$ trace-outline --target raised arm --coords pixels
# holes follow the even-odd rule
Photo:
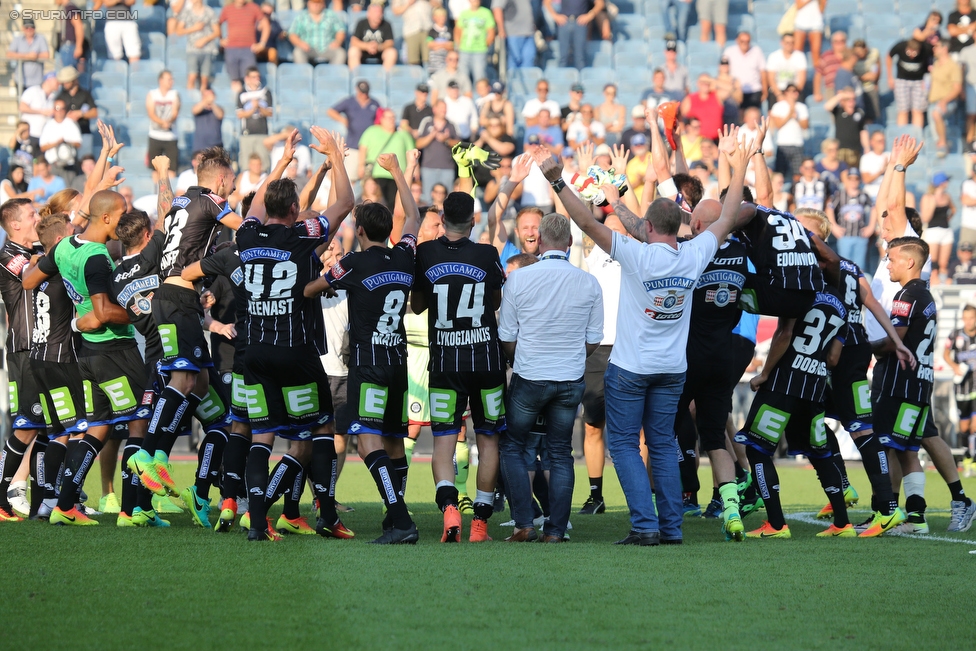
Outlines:
[[[332,236],[337,232],[341,223],[354,207],[355,197],[344,163],[345,153],[344,149],[336,139],[336,135],[318,126],[313,126],[311,130],[312,135],[319,141],[319,151],[328,157],[332,164],[333,184],[336,194],[336,198],[323,214],[327,218]]]
[[[738,141],[738,128],[727,129],[720,140],[719,148],[721,153],[727,156],[734,172],[732,177],[719,219],[714,222],[707,230],[713,234],[719,243],[723,243],[731,232],[740,228],[755,216],[755,207],[749,204],[742,204],[742,198],[745,175],[749,159],[756,154],[759,146],[756,141],[748,143]]]
[[[905,210],[906,192],[906,169],[916,161],[919,153],[924,145],[924,142],[918,142],[910,136],[903,136],[902,146],[898,149],[898,141],[893,149],[891,160],[895,161],[895,165],[901,165],[904,169],[899,172],[892,165],[886,171],[884,184],[890,180],[886,197],[888,214],[886,219],[895,220],[889,223],[889,229],[895,233],[904,233],[908,222],[907,214]]]
[[[757,151],[757,152],[752,158],[753,169],[755,178],[756,204],[769,208],[773,208],[773,192],[771,178],[765,156]],[[762,117],[757,126],[756,144],[758,149],[762,149],[762,143],[764,142],[769,123],[768,118]]]
[[[174,198],[174,194],[170,183],[169,174],[170,159],[164,155],[158,155],[152,160],[152,164],[158,176],[157,212],[156,229],[165,232],[165,226],[163,217],[169,212]]]
[[[265,224],[267,218],[264,200],[268,185],[272,182],[280,179],[285,170],[294,158],[295,148],[301,139],[300,134],[297,129],[291,132],[286,139],[282,156],[272,170],[258,188],[252,201],[246,218],[254,217]]]
[[[516,157],[512,163],[512,171],[505,184],[500,187],[496,198],[489,208],[486,218],[490,242],[501,255],[508,241],[508,234],[501,218],[508,206],[514,193],[520,184],[528,175],[534,162],[531,154],[527,152]]]
[[[658,112],[656,107],[645,109],[645,118],[651,137],[651,147],[652,165],[656,175],[658,187],[665,185],[671,180],[671,171],[668,153],[668,149],[661,134],[658,124]]]
[[[410,185],[401,169],[397,156],[393,154],[381,154],[377,159],[377,164],[391,174],[397,188],[398,200],[402,206],[405,219],[402,229],[401,237],[407,234],[416,236],[419,225],[420,217],[417,205],[410,190]]]

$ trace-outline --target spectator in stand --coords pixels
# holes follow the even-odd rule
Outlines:
[[[647,136],[641,133],[635,133],[631,139],[629,147],[632,156],[625,169],[629,188],[633,191],[638,202],[641,202],[644,189],[645,179],[648,167],[651,163],[651,158]]]
[[[691,4],[691,0],[663,0],[661,3],[661,8],[665,32],[675,35],[674,38],[682,42],[686,41]],[[674,14],[672,19],[672,9]]]
[[[964,138],[966,142],[973,142],[976,138],[976,47],[967,47],[956,54],[957,61],[962,66],[964,75],[963,79],[964,87],[964,92],[960,99],[965,99],[965,127]]]
[[[346,127],[346,142],[349,149],[345,159],[345,166],[351,181],[354,185],[362,178],[359,174],[361,167],[359,158],[360,138],[367,128],[375,124],[380,105],[375,99],[370,97],[370,85],[364,80],[360,80],[356,85],[356,90],[355,94],[344,99],[329,109],[327,113],[331,119],[341,123]]]
[[[967,179],[963,182],[960,200],[961,206],[961,227],[959,233],[959,239],[960,243],[976,244],[976,155],[971,151],[967,156]]]
[[[344,21],[337,12],[325,7],[325,0],[308,0],[307,9],[299,13],[289,29],[288,37],[293,47],[293,61],[297,64],[310,64],[327,63],[337,65],[344,65],[346,61],[346,53],[344,46],[346,33]]]
[[[537,51],[535,40],[535,14],[531,0],[492,0],[491,6],[498,32],[498,38],[506,43],[506,60],[508,69],[527,68],[535,66]]]
[[[166,155],[170,161],[170,169],[175,169],[179,163],[177,134],[173,129],[180,111],[180,99],[178,93],[173,87],[174,83],[173,76],[167,69],[158,74],[158,88],[150,90],[146,97],[145,107],[150,123],[147,158],[149,169],[153,168],[151,161],[158,155]]]
[[[848,89],[855,91],[855,100],[859,107],[863,109],[863,105],[861,97],[862,93],[861,85],[854,71],[855,66],[858,58],[851,47],[845,51],[840,67],[836,71],[834,89],[835,94],[839,93],[843,90]]]
[[[33,165],[33,175],[28,185],[27,192],[33,199],[36,203],[43,204],[47,202],[54,194],[66,188],[66,184],[63,178],[52,173],[49,163],[43,158],[37,158]]]
[[[796,49],[803,54],[808,41],[814,69],[818,67],[820,63],[823,33],[825,27],[823,9],[826,4],[826,0],[796,0],[795,4],[797,9],[793,30],[796,38]]]
[[[937,136],[937,156],[941,158],[945,157],[949,151],[946,133],[946,121],[956,112],[957,102],[961,97],[965,101],[965,96],[963,92],[963,71],[959,64],[953,60],[949,50],[949,44],[948,40],[942,40],[933,49],[935,59],[930,69],[930,86],[928,98],[929,104],[929,119],[933,126]]]
[[[840,90],[824,104],[825,110],[833,114],[836,137],[840,144],[838,153],[838,157],[850,167],[855,168],[859,165],[861,156],[868,147],[869,141],[869,135],[866,129],[866,121],[863,109],[857,107],[855,92],[850,87]]]
[[[831,209],[828,213],[832,232],[837,241],[836,249],[840,256],[853,262],[863,269],[866,265],[869,239],[875,232],[875,216],[871,200],[862,189],[860,175],[857,168],[851,168],[846,175],[843,186],[832,198]]]
[[[259,46],[255,51],[255,57],[258,62],[269,62],[277,65],[279,63],[278,50],[279,41],[287,37],[287,35],[274,15],[275,5],[273,0],[264,0],[260,7],[268,22],[268,39],[266,44],[263,48]],[[260,42],[261,38],[260,27],[256,29],[256,39]],[[295,10],[301,10],[300,6]]]
[[[954,237],[950,224],[956,210],[954,203],[948,191],[949,176],[941,171],[935,174],[928,190],[920,199],[919,212],[924,228],[921,236],[929,245],[933,271],[938,268],[938,275],[933,273],[931,279],[934,285],[938,282],[946,283],[948,276],[948,265],[953,247]],[[948,49],[948,43],[944,46]]]
[[[502,159],[507,158],[511,160],[515,153],[516,145],[514,138],[506,132],[505,124],[500,116],[492,116],[480,133],[474,144],[484,149],[490,153],[497,153]],[[491,178],[490,171],[478,165],[473,171],[480,186],[484,186]]]
[[[561,109],[558,103],[548,97],[549,89],[549,84],[547,80],[542,79],[537,82],[536,89],[537,97],[529,100],[525,103],[521,114],[526,127],[534,126],[538,123],[540,111],[544,109],[548,112],[548,116],[557,116],[561,115]]]
[[[69,0],[55,0],[55,3],[63,13],[58,23],[58,40],[60,44],[58,54],[60,66],[71,66],[82,72],[86,70],[88,60],[90,56],[91,41],[86,32],[86,21],[82,19],[82,10]]]
[[[59,85],[54,71],[44,75],[41,85],[27,88],[22,94],[19,104],[19,109],[22,119],[30,125],[30,135],[35,138],[39,138],[44,125],[54,113],[54,102],[59,90]]]
[[[268,120],[273,114],[273,97],[270,89],[262,85],[261,74],[255,65],[245,71],[243,91],[238,92],[236,116],[241,122],[238,164],[241,169],[245,167],[252,153],[257,153],[261,158],[265,169],[270,169],[270,161],[267,148],[263,145],[263,140],[269,133]]]
[[[948,45],[949,53],[956,53],[974,44],[974,34],[976,34],[976,11],[972,6],[971,0],[957,0],[956,10],[949,13],[947,23],[947,30],[952,40]]]
[[[960,242],[957,249],[958,264],[955,265],[951,278],[953,284],[971,285],[976,283],[976,267],[973,263],[973,253],[974,247],[973,242]]]
[[[140,59],[141,53],[141,41],[136,20],[128,18],[126,12],[131,11],[135,4],[135,0],[94,0],[93,11],[105,10],[117,12],[113,14],[106,14],[106,19],[104,23],[104,34],[109,57],[115,60],[121,60],[124,55],[130,64]]]
[[[421,65],[427,62],[428,56],[426,45],[427,35],[432,25],[432,6],[428,0],[391,0],[391,9],[394,15],[402,18],[402,34],[406,56],[406,63],[410,65]]]
[[[453,34],[448,24],[448,11],[442,7],[434,9],[432,16],[433,23],[427,35],[426,43],[428,60],[427,68],[428,74],[432,76],[445,67],[448,53],[454,50]]]
[[[267,177],[267,173],[263,172],[261,158],[256,154],[252,154],[249,159],[247,168],[240,172],[236,180],[235,187],[228,200],[232,208],[237,208],[243,198],[252,191],[256,191]]]
[[[701,123],[699,119],[694,117],[685,117],[682,122],[683,126],[682,132],[680,136],[680,145],[686,162],[690,163],[702,159],[702,142],[704,139],[701,134]]]
[[[442,99],[446,102],[447,112],[447,119],[454,124],[461,139],[468,140],[473,138],[479,127],[479,114],[473,100],[469,97],[461,94],[459,84],[453,80],[448,82],[446,96]]]
[[[82,137],[82,144],[79,150],[79,157],[90,154],[93,147],[93,137],[90,130],[90,120],[98,120],[98,110],[94,99],[89,91],[81,87],[78,81],[79,73],[74,67],[64,66],[58,72],[56,78],[63,88],[57,98],[65,102],[68,110],[67,117],[77,123]]]
[[[826,212],[831,208],[830,201],[832,196],[828,184],[817,174],[816,163],[813,158],[805,158],[799,168],[800,176],[793,185],[792,191],[794,202],[793,211],[803,208],[807,208]]]
[[[17,83],[23,88],[27,88],[41,84],[44,76],[44,61],[50,58],[49,46],[45,36],[36,33],[36,27],[33,19],[23,19],[22,32],[16,35],[11,41],[6,53],[7,58],[18,62],[21,73]]]
[[[719,63],[718,73],[713,81],[718,100],[723,105],[723,124],[733,124],[739,122],[740,111],[739,107],[742,103],[743,97],[742,87],[740,81],[731,75],[729,61],[726,57],[722,56]]]
[[[191,159],[191,167],[180,173],[176,181],[174,192],[175,196],[182,196],[191,187],[197,184],[198,180],[197,175],[197,169],[202,159],[203,154],[203,150],[195,150]]]
[[[930,54],[928,46],[914,39],[899,42],[893,46],[886,56],[889,87],[893,88],[897,109],[897,122],[898,126],[908,124],[910,114],[912,124],[921,129],[924,121],[924,113],[928,105],[924,77],[927,71]],[[897,56],[897,65],[893,67],[893,60]]]
[[[609,138],[615,144],[619,142],[619,138],[625,126],[626,120],[626,107],[617,101],[617,88],[615,84],[606,84],[603,90],[604,102],[597,107],[597,115],[598,119],[606,129]]]
[[[567,143],[570,147],[575,148],[585,143],[589,143],[595,146],[604,143],[606,139],[606,130],[602,123],[594,118],[594,110],[591,104],[583,104],[576,118],[568,127],[565,138]]]
[[[488,51],[494,43],[496,31],[495,19],[490,9],[481,6],[480,0],[469,0],[469,8],[461,12],[455,23],[454,34],[460,56],[459,68],[473,82],[487,77],[488,65]]]
[[[76,175],[74,179],[68,187],[82,193],[84,192],[84,188],[88,178],[94,171],[96,161],[93,155],[89,154],[81,158],[79,164],[80,173]]]
[[[415,98],[414,102],[406,105],[403,109],[399,129],[408,131],[416,141],[419,137],[419,130],[425,118],[433,116],[433,110],[431,106],[428,102],[429,92],[429,87],[427,83],[419,83],[415,89]],[[418,143],[418,150],[422,148]]]
[[[192,148],[194,152],[201,151],[212,147],[223,146],[221,126],[225,111],[216,102],[216,97],[212,88],[206,88],[201,93],[201,100],[193,106],[191,111],[194,117],[194,130]]]
[[[392,211],[394,207],[397,189],[391,173],[375,162],[380,154],[391,153],[396,155],[402,170],[404,170],[407,162],[407,152],[414,148],[415,142],[408,132],[396,129],[396,115],[392,109],[382,109],[379,123],[368,128],[359,140],[359,178],[364,178],[368,175],[379,184],[385,204]]]
[[[723,124],[724,109],[716,94],[713,79],[703,72],[697,79],[697,91],[685,97],[681,106],[681,114],[687,118],[693,117],[698,119],[701,125],[701,135],[705,138],[715,140],[719,137]]]
[[[796,39],[793,33],[784,33],[780,39],[781,48],[768,56],[766,63],[766,83],[769,89],[776,98],[770,102],[778,102],[784,100],[784,91],[791,84],[801,89],[805,87],[807,71],[807,63],[806,56],[795,48]]]
[[[650,143],[650,133],[645,116],[645,108],[642,104],[632,108],[631,113],[632,125],[622,133],[620,141],[622,145],[633,153],[634,147],[633,142],[634,136],[639,134],[645,136],[645,144]]]
[[[434,104],[432,115],[425,117],[420,124],[415,145],[422,153],[420,172],[422,184],[422,198],[429,200],[434,185],[439,183],[447,187],[453,187],[456,174],[456,164],[452,156],[452,147],[460,141],[456,127],[446,118],[447,106],[444,100],[439,100]]]
[[[742,124],[739,131],[739,139],[747,143],[755,140],[760,134],[760,121],[763,113],[756,107],[750,107],[743,112]],[[773,139],[769,129],[767,128],[760,148],[769,168],[773,169],[775,162],[773,158],[774,152]],[[754,157],[749,163],[746,175],[746,185],[755,186]],[[718,168],[709,166],[709,171],[714,172]]]
[[[348,57],[350,69],[355,70],[361,63],[372,64],[381,64],[388,70],[397,64],[398,56],[395,46],[392,26],[383,16],[383,3],[373,0],[366,11],[366,17],[357,24],[350,42]]]
[[[671,100],[681,101],[689,91],[689,74],[687,68],[678,62],[677,55],[677,41],[673,39],[667,39],[664,58],[665,62],[663,70],[664,74],[663,90]]]
[[[700,40],[706,42],[712,40],[712,32],[714,26],[714,39],[720,48],[724,48],[727,40],[727,30],[729,6],[729,0],[697,0],[696,6],[698,18],[701,27]]]
[[[470,78],[460,70],[459,66],[460,54],[452,51],[447,53],[445,67],[432,75],[429,81],[429,84],[432,92],[431,97],[431,102],[436,102],[439,98],[443,98],[447,90],[448,83],[453,81],[458,84],[462,94],[470,97],[472,94],[472,86]]]
[[[551,115],[549,109],[543,108],[538,112],[536,124],[525,129],[525,136],[524,145],[539,145],[547,147],[554,156],[558,156],[565,147],[565,143],[563,133],[560,127],[551,123],[550,118]]]
[[[268,169],[273,169],[283,156],[285,143],[290,135],[296,128],[292,125],[283,125],[276,134],[269,135],[264,141],[264,146],[270,153],[270,165]],[[300,143],[295,147],[293,163],[295,174],[292,178],[306,179],[310,178],[312,171],[311,151],[308,146]]]
[[[487,127],[490,121],[497,119],[501,121],[504,127],[504,132],[510,136],[514,135],[515,123],[514,107],[506,95],[506,85],[500,81],[495,81],[490,86],[491,92],[480,109],[480,126]]]
[[[270,23],[268,18],[258,5],[248,0],[234,0],[222,8],[219,19],[220,25],[227,24],[227,37],[220,40],[220,44],[224,51],[225,68],[231,80],[232,88],[235,95],[242,93],[243,81],[249,69],[256,66],[256,52],[268,48],[270,41]],[[255,31],[260,31],[260,37]]]
[[[848,168],[847,164],[839,158],[839,152],[840,144],[838,140],[834,138],[829,138],[821,141],[821,151],[822,155],[816,166],[817,172],[823,180],[827,183],[830,194],[833,195],[840,187],[842,183],[843,177]]]
[[[887,166],[890,154],[886,152],[886,138],[883,130],[876,130],[869,136],[869,150],[862,154],[859,165],[860,176],[863,183],[863,190],[874,203],[877,199],[883,176]]]
[[[30,133],[30,126],[26,121],[22,120],[16,125],[14,134],[10,140],[9,147],[11,154],[11,164],[18,164],[23,169],[26,181],[30,180],[34,159],[41,155],[39,137],[33,137]]]
[[[583,105],[583,97],[585,93],[585,89],[582,84],[575,83],[571,86],[570,93],[570,99],[568,104],[560,109],[560,124],[565,134],[571,124],[576,120]]]
[[[835,89],[835,80],[836,74],[844,59],[847,49],[847,34],[838,30],[831,35],[831,49],[820,56],[819,64],[814,67],[814,74],[813,91],[815,101],[820,102],[833,96]]]
[[[862,91],[863,105],[868,121],[876,123],[881,121],[880,96],[877,83],[881,72],[879,51],[875,48],[869,48],[863,39],[857,39],[853,45],[853,50],[856,60],[853,70],[861,85]]]
[[[588,26],[605,7],[605,0],[563,0],[558,11],[553,0],[543,0],[544,6],[556,24],[560,52],[559,67],[574,67],[582,70],[586,65],[586,47]]]
[[[932,44],[942,38],[941,27],[943,19],[942,14],[936,10],[932,10],[928,15],[925,22],[922,26],[918,27],[913,30],[912,37],[921,42]]]
[[[660,104],[672,100],[671,94],[666,91],[664,87],[666,78],[665,71],[661,68],[656,68],[653,73],[652,80],[652,88],[644,91],[641,98],[642,105],[648,108],[655,108]]]
[[[729,62],[729,71],[732,77],[738,79],[742,87],[743,99],[739,109],[743,110],[751,106],[761,107],[766,100],[767,92],[765,81],[765,57],[760,47],[751,43],[751,35],[745,31],[740,31],[736,37],[736,44],[726,48],[723,55]]]
[[[800,92],[796,85],[790,84],[783,90],[783,99],[774,104],[769,113],[770,124],[775,131],[776,153],[775,170],[783,174],[787,182],[792,184],[801,167],[805,142],[803,131],[809,127],[809,110],[800,99]]]
[[[67,117],[67,103],[59,97],[54,104],[54,116],[44,125],[39,142],[41,151],[52,168],[53,173],[63,178],[65,183],[70,183],[77,174],[77,161],[79,157],[78,151],[81,145],[81,133],[76,122]]]
[[[187,89],[196,89],[198,80],[201,91],[209,87],[213,61],[218,53],[221,30],[215,10],[201,0],[192,0],[184,6],[176,20],[175,35],[186,36],[187,84]]]

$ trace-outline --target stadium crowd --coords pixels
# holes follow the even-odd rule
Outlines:
[[[369,5],[347,41],[341,4],[277,7],[236,0],[218,11],[198,0],[171,8],[168,33],[189,37],[185,80],[164,69],[145,97],[145,159],[119,165],[134,144],[100,119],[99,104],[82,84],[92,63],[92,40],[80,20],[66,20],[60,31],[57,73],[36,68],[47,45],[26,20],[8,55],[22,58],[21,119],[10,145],[10,174],[0,185],[8,364],[14,429],[0,461],[0,520],[38,517],[59,524],[91,524],[79,492],[97,456],[103,475],[102,511],[118,512],[118,526],[166,526],[158,496],[179,497],[198,525],[226,532],[240,521],[252,540],[277,540],[279,531],[349,538],[334,492],[350,434],[387,508],[379,543],[415,543],[419,535],[403,500],[412,448],[425,424],[434,432],[433,471],[445,542],[462,540],[462,513],[472,513],[469,541],[489,541],[488,520],[507,496],[515,529],[508,541],[566,540],[573,484],[572,429],[581,403],[591,495],[579,513],[601,514],[603,465],[608,448],[631,511],[631,530],[621,544],[680,544],[682,515],[698,514],[698,455],[708,454],[715,484],[707,510],[727,539],[788,536],[773,458],[780,447],[809,457],[830,503],[818,515],[834,520],[824,537],[928,532],[918,449],[923,445],[952,492],[950,531],[966,531],[976,513],[931,414],[936,314],[928,283],[972,282],[976,180],[963,183],[958,252],[949,175],[937,171],[920,199],[907,186],[927,121],[937,159],[950,156],[975,135],[976,95],[969,74],[974,10],[961,0],[943,38],[938,11],[885,55],[835,30],[821,54],[825,2],[797,3],[793,26],[767,56],[743,29],[726,45],[727,1],[697,3],[703,41],[713,32],[721,48],[717,72],[691,78],[679,55],[687,40],[687,1],[661,3],[677,13],[650,85],[631,106],[618,102],[618,85],[605,83],[600,104],[576,81],[557,99],[544,75],[516,105],[502,80],[537,64],[540,44],[557,43],[560,67],[585,68],[588,39],[613,40],[614,7],[604,2],[544,3],[543,16],[526,0],[454,3],[392,2],[388,12],[403,19],[397,40],[381,2]],[[264,61],[282,65],[281,48],[295,63],[350,67],[354,93],[337,92],[325,114],[338,131],[283,123]],[[961,433],[970,457],[976,310],[970,310],[943,355],[956,374]],[[856,527],[846,513],[859,500],[824,415],[837,419],[855,440],[872,485],[871,518]],[[356,72],[375,64],[395,75],[401,63],[424,66],[411,103],[395,111]],[[168,454],[195,417],[204,429],[195,484],[180,491],[169,474]],[[108,55],[136,69],[141,49],[136,21],[110,20],[103,26]],[[744,423],[730,423],[733,391],[748,368],[755,397]],[[755,348],[758,313],[780,318],[769,352],[758,369]],[[145,162],[157,191],[137,197],[122,176]],[[223,148],[224,95],[234,98],[236,161]],[[177,130],[183,83],[194,98],[192,144]],[[811,157],[813,117],[833,121],[833,138],[819,139],[820,157]],[[307,478],[319,512],[314,528],[297,511]],[[878,81],[884,73],[894,93],[897,125],[888,124]],[[289,453],[269,472],[274,437],[290,439]],[[477,493],[466,494],[470,450],[478,451]],[[747,533],[741,519],[762,507],[768,521]],[[213,88],[216,57],[221,57],[231,87]],[[221,491],[217,522],[210,521],[212,488]],[[266,510],[281,498],[284,513],[272,524]],[[296,12],[286,31],[274,19],[279,11]],[[122,451],[120,500],[111,482]],[[809,45],[814,65],[811,80],[803,50]]]

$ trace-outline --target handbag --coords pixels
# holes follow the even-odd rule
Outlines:
[[[795,21],[797,13],[797,7],[794,2],[786,11],[778,25],[777,30],[777,34],[782,35],[787,33],[791,33],[794,31]]]

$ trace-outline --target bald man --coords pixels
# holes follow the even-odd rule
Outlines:
[[[65,460],[61,492],[49,519],[53,525],[95,525],[99,524],[76,508],[79,492],[112,427],[118,423],[128,423],[130,438],[144,439],[150,408],[143,404],[143,392],[146,385],[146,370],[137,346],[127,312],[110,298],[112,277],[115,266],[106,247],[107,241],[117,239],[116,225],[128,206],[123,197],[110,189],[93,194],[89,208],[90,220],[83,234],[63,239],[25,274],[24,286],[32,288],[60,272],[79,317],[72,321],[72,329],[81,332],[82,345],[78,353],[81,376],[92,388],[91,404],[87,406],[88,429],[83,437],[70,441]],[[131,511],[119,514],[119,526],[169,526],[150,509],[144,511],[133,505],[122,505]]]

